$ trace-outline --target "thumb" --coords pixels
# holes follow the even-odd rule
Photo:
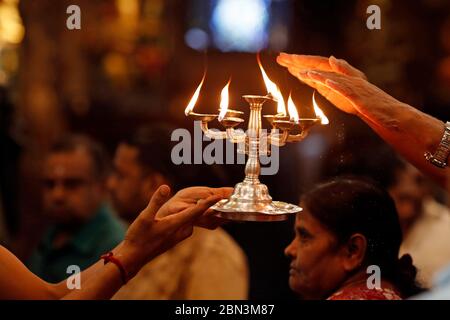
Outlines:
[[[142,214],[150,218],[154,219],[155,216],[158,211],[164,203],[166,203],[169,198],[170,192],[170,187],[166,185],[161,185],[152,196],[147,207],[144,210]]]

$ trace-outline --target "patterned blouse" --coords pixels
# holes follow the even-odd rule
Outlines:
[[[327,300],[402,300],[399,293],[394,290],[390,288],[379,288],[369,289],[365,283],[360,285],[343,288],[343,289],[331,295]]]

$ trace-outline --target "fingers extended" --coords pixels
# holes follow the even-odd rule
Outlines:
[[[213,193],[217,195],[219,195],[223,197],[223,198],[227,198],[230,197],[234,189],[235,188],[229,187],[223,187],[219,188],[211,188]]]
[[[300,55],[292,54],[280,53],[277,58],[277,62],[281,65],[288,67],[288,66],[295,67],[299,69],[317,69],[327,71],[332,71],[331,67],[327,58],[319,56],[307,55]]]
[[[218,195],[214,195],[200,201],[194,206],[186,209],[179,213],[168,216],[163,219],[170,229],[176,229],[185,224],[191,223],[194,224],[195,220],[201,216],[213,205],[224,197]]]

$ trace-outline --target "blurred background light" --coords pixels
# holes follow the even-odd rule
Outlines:
[[[269,19],[270,0],[219,0],[213,9],[211,25],[214,43],[221,51],[236,51],[253,52],[258,51],[266,47],[268,36],[267,32]]]
[[[199,28],[191,28],[186,32],[185,37],[185,41],[188,46],[196,50],[203,50],[207,48],[209,44],[209,37],[207,32]]]
[[[24,34],[24,28],[17,8],[18,4],[18,0],[4,0],[0,2],[0,46],[2,46],[2,43],[14,44],[18,44],[22,41]]]

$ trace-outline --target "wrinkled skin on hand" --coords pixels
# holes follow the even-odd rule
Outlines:
[[[277,58],[277,62],[288,69],[290,73],[301,81],[315,89],[328,100],[338,108],[346,113],[355,114],[370,117],[374,103],[378,106],[383,105],[389,106],[393,104],[399,104],[400,102],[369,82],[363,73],[349,64],[344,60],[333,57],[327,58],[318,56],[298,55],[281,53]]]

